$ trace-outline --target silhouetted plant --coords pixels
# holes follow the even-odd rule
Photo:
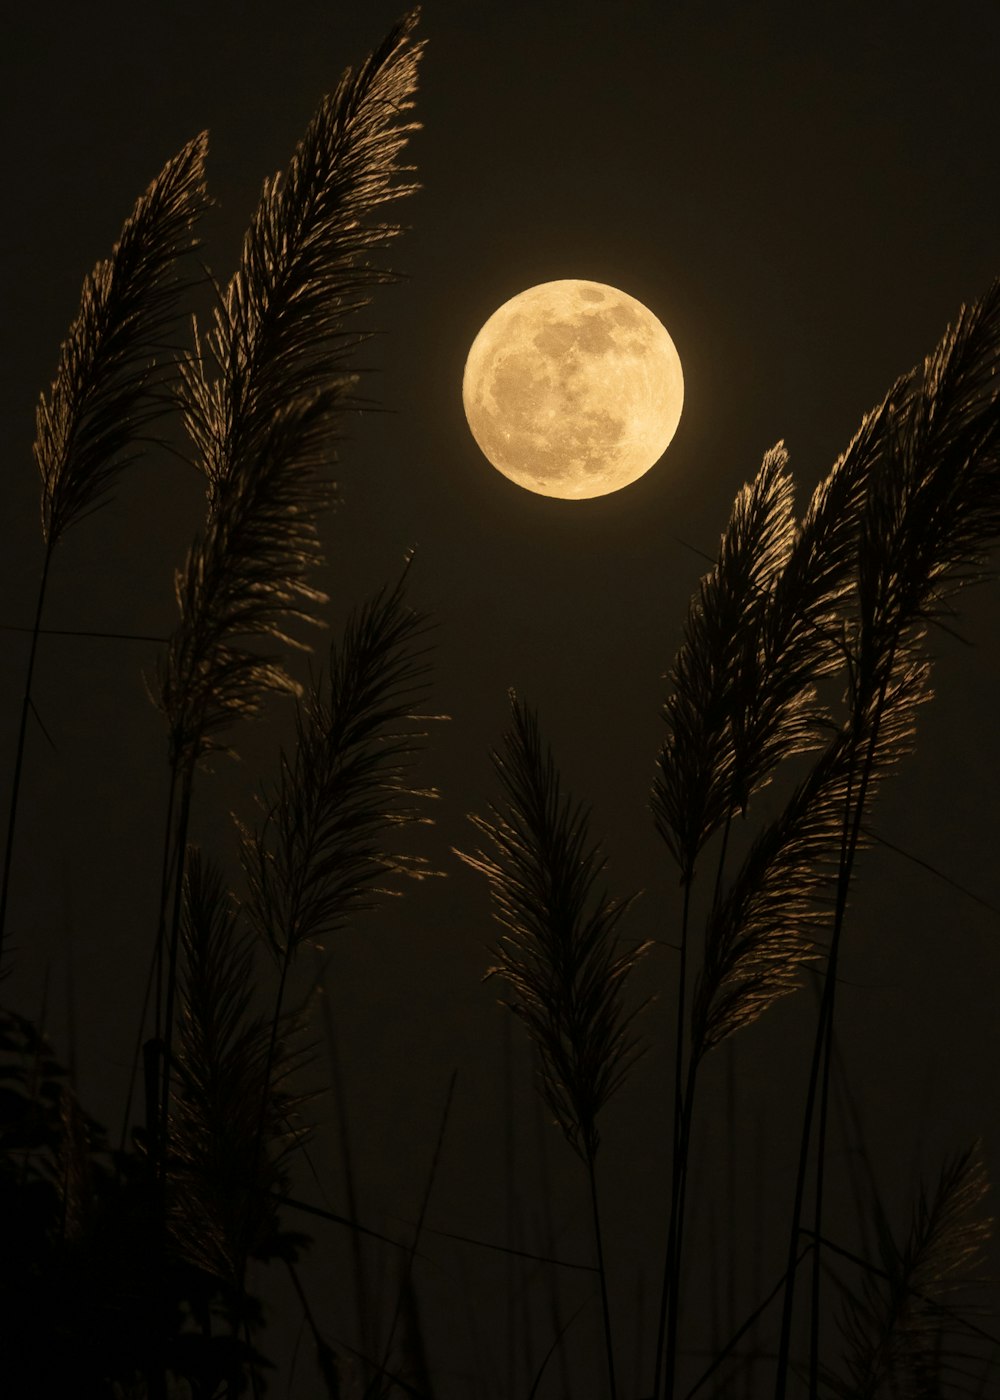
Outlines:
[[[611,1326],[594,1164],[600,1141],[596,1117],[623,1080],[642,1048],[631,1027],[635,1012],[626,1012],[622,998],[626,976],[651,944],[621,950],[616,927],[631,900],[615,901],[594,888],[605,866],[598,847],[590,844],[587,812],[564,798],[551,752],[542,748],[537,718],[510,692],[512,723],[503,751],[491,755],[505,794],[504,807],[492,807],[490,818],[471,817],[474,826],[491,844],[497,854],[461,855],[464,861],[487,877],[496,917],[506,930],[495,950],[499,961],[486,975],[500,975],[511,987],[510,1009],[523,1021],[537,1050],[541,1090],[568,1142],[587,1167],[601,1282],[610,1395],[616,1395]]]
[[[181,260],[198,247],[191,231],[208,204],[204,179],[207,133],[202,132],[171,159],[139,199],[126,222],[109,259],[100,261],[84,280],[79,311],[61,347],[57,371],[48,395],[42,394],[36,412],[35,460],[42,478],[41,518],[45,548],[27,666],[10,800],[0,896],[0,965],[2,958],[16,819],[35,661],[52,555],[64,532],[104,502],[122,470],[138,455],[146,430],[174,405],[169,388],[177,366],[178,301],[193,280],[180,271]]]
[[[13,1396],[71,1394],[89,1398],[129,1392],[147,1376],[151,1357],[163,1356],[172,1375],[189,1383],[194,1395],[214,1395],[220,1382],[251,1360],[241,1338],[211,1333],[208,1318],[225,1316],[232,1305],[211,1276],[174,1258],[162,1279],[151,1266],[157,1257],[150,1177],[142,1147],[126,1153],[110,1153],[103,1128],[81,1110],[46,1042],[31,1023],[4,1010],[0,1016],[0,1233],[3,1243],[3,1267],[0,1271],[0,1314],[5,1332],[2,1359],[4,1393]],[[261,1315],[255,1299],[243,1297],[244,1313],[258,1323]],[[199,1333],[186,1330],[197,1319]]]
[[[220,875],[193,852],[186,877],[182,933],[184,960],[177,1062],[177,1090],[172,1111],[169,1200],[171,1232],[180,1255],[237,1292],[241,1288],[246,1260],[280,1253],[275,1195],[288,1192],[287,1158],[303,1138],[306,1129],[295,1126],[302,1100],[287,1085],[296,1062],[287,1045],[296,1028],[286,1023],[273,1037],[270,1016],[255,1007],[254,943],[233,898],[223,888]]]
[[[420,804],[437,793],[409,786],[409,776],[426,735],[418,709],[426,697],[428,673],[425,618],[406,607],[403,579],[393,589],[384,591],[349,617],[342,640],[331,645],[327,671],[316,676],[296,708],[296,740],[293,754],[281,753],[278,782],[260,796],[261,822],[255,829],[242,826],[242,859],[248,883],[248,912],[261,938],[267,941],[284,976],[298,947],[323,945],[381,893],[378,882],[402,877],[421,878],[429,873],[425,859],[387,849],[389,835],[408,825],[428,821]]]
[[[828,1374],[824,1378],[832,1393],[846,1400],[870,1400],[888,1390],[906,1400],[969,1394],[967,1363],[977,1358],[969,1346],[974,1303],[966,1294],[970,1284],[980,1281],[990,1223],[982,1211],[989,1187],[979,1142],[946,1164],[931,1195],[921,1186],[906,1243],[898,1246],[884,1220],[880,1220],[880,1269],[866,1271],[859,1291],[841,1285],[844,1296],[841,1325],[846,1347],[847,1378]],[[965,1302],[962,1315],[955,1310],[957,1302]]]
[[[129,1387],[141,1374],[153,1395],[166,1395],[168,1373],[179,1375],[176,1346],[210,1352],[214,1374],[236,1395],[248,1364],[257,1383],[249,1331],[224,1340],[212,1334],[212,1309],[249,1328],[260,1316],[242,1281],[246,1258],[283,1251],[293,1262],[294,1239],[276,1228],[276,1201],[286,1198],[282,1162],[298,1133],[287,1126],[295,1101],[285,1089],[283,975],[271,1017],[249,1009],[250,950],[245,916],[186,846],[195,766],[236,718],[255,715],[269,690],[300,692],[279,655],[261,654],[258,639],[300,646],[287,632],[293,620],[314,621],[323,598],[309,577],[322,558],[317,525],[321,511],[334,503],[333,448],[347,410],[359,407],[349,359],[368,334],[356,315],[394,274],[373,259],[401,230],[379,216],[382,207],[415,189],[399,156],[416,124],[408,119],[421,51],[414,11],[324,100],[285,173],[267,181],[235,274],[218,299],[207,332],[195,322],[195,349],[178,358],[172,314],[185,284],[174,265],[192,246],[191,227],[205,205],[205,134],[187,145],[139,201],[110,259],[88,277],[50,395],[39,404],[36,456],[42,474],[45,559],[18,743],[0,915],[2,930],[33,668],[50,555],[66,529],[101,503],[157,416],[179,406],[207,489],[206,521],[176,582],[181,618],[159,670],[159,697],[168,721],[171,773],[156,959],[156,1029],[145,1047],[147,1114],[133,1153],[119,1153],[116,1181],[133,1174],[139,1187],[144,1265],[156,1275],[134,1293],[140,1319],[135,1365],[114,1370],[113,1379]],[[328,841],[324,871],[309,866],[308,878],[328,879],[339,855],[344,912],[370,883],[369,866],[421,869],[403,853],[381,854],[378,832],[416,817],[398,804],[404,747],[380,731],[397,718],[395,682],[422,672],[403,651],[415,632],[399,587],[372,607],[334,655],[330,711],[312,691],[298,735],[317,760],[318,725],[328,720],[326,786],[313,794],[314,833]],[[92,1184],[82,1121],[73,1099],[64,1097],[51,1177],[66,1243],[82,1232]],[[171,1280],[180,1266],[207,1282],[196,1303],[202,1342],[178,1337]],[[174,1065],[175,1003],[182,962],[180,1040]],[[316,929],[281,930],[287,952]],[[330,850],[350,831],[353,845]]]
[[[813,1393],[818,1388],[819,1270],[830,1054],[839,946],[855,854],[861,842],[870,789],[885,754],[900,751],[912,728],[912,716],[899,713],[930,694],[923,642],[928,623],[942,617],[945,599],[967,583],[983,577],[986,554],[1000,530],[1000,284],[996,281],[980,301],[964,309],[921,368],[910,376],[911,390],[891,412],[883,458],[870,480],[859,525],[857,555],[857,615],[847,628],[847,714],[842,731],[854,750],[844,814],[840,865],[826,976],[810,1076],[791,1237],[797,1234],[813,1107],[819,1085],[819,1100],[811,1364]],[[780,1353],[788,1353],[795,1271],[789,1270]],[[784,1372],[779,1358],[776,1397],[784,1394]],[[795,1251],[790,1237],[789,1260]]]
[[[177,593],[181,616],[161,678],[162,701],[170,728],[172,753],[190,764],[236,716],[255,714],[267,689],[297,689],[277,658],[263,659],[239,642],[259,635],[289,642],[283,630],[289,619],[310,618],[312,606],[325,600],[307,582],[320,557],[315,520],[333,500],[330,442],[352,400],[356,377],[346,372],[350,354],[365,337],[351,318],[370,301],[371,288],[395,279],[369,259],[401,231],[398,226],[372,220],[376,210],[414,190],[398,158],[416,124],[408,121],[422,45],[412,41],[415,12],[394,29],[380,48],[321,103],[284,176],[268,180],[245,239],[240,266],[219,298],[207,336],[196,326],[196,349],[183,363],[184,419],[208,487],[205,533],[192,549]]]

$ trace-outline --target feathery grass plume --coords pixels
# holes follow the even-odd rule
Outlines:
[[[681,869],[683,882],[690,883],[699,851],[746,795],[738,791],[734,749],[733,715],[751,702],[749,687],[758,683],[753,648],[763,602],[788,553],[792,535],[792,484],[782,443],[768,451],[756,476],[737,496],[715,568],[703,578],[689,611],[684,639],[671,674],[673,690],[663,709],[668,732],[661,750],[652,793],[657,828]]]
[[[247,644],[261,636],[296,646],[285,630],[291,619],[314,621],[309,605],[326,601],[325,595],[308,584],[307,576],[323,560],[316,524],[319,513],[333,502],[334,486],[327,473],[331,426],[344,390],[339,386],[294,401],[276,413],[240,468],[217,481],[203,535],[194,541],[176,585],[181,621],[170,640],[167,657],[160,670],[160,700],[169,722],[171,759],[180,772],[220,742],[217,737],[237,718],[257,715],[265,691],[300,692],[277,658],[262,654]]]
[[[877,690],[898,640],[909,629],[941,618],[945,599],[964,585],[984,577],[988,551],[1000,534],[1000,280],[977,302],[964,308],[924,364],[917,393],[896,420],[891,457],[871,483],[861,537],[858,578],[859,616],[856,681],[863,693]]]
[[[816,681],[844,663],[844,603],[850,587],[868,481],[888,454],[893,407],[908,400],[910,378],[905,376],[864,420],[853,441],[815,493],[801,525],[794,527],[786,456],[780,445],[765,456],[755,482],[740,493],[721,544],[719,562],[705,579],[689,615],[685,639],[673,673],[675,689],[664,710],[669,729],[652,795],[658,829],[680,865],[685,892],[679,973],[674,1100],[674,1170],[655,1388],[659,1389],[664,1342],[668,1389],[672,1385],[686,1173],[697,1064],[709,1049],[798,985],[799,967],[813,954],[810,935],[818,915],[812,900],[837,874],[844,808],[854,771],[857,745],[836,741],[779,820],[758,840],[728,895],[721,894],[729,822],[786,757],[816,748],[830,719],[817,698]],[[706,939],[704,963],[696,985],[686,1091],[683,1072],[690,886],[698,851],[723,824],[725,833]]]
[[[896,418],[908,409],[917,381],[916,370],[899,377],[881,402],[866,414],[848,447],[814,491],[780,576],[775,580],[769,607],[773,615],[769,628],[782,638],[782,649],[792,649],[789,639],[801,635],[801,669],[818,676],[838,667],[843,660],[844,647],[840,637],[830,635],[831,620],[840,616],[836,605],[849,605],[854,591],[859,534],[870,482],[890,451]]]
[[[651,942],[620,953],[616,926],[635,896],[617,901],[594,891],[605,864],[598,845],[589,843],[587,811],[564,796],[551,752],[543,748],[536,715],[510,691],[512,727],[505,737],[504,751],[491,753],[506,799],[503,809],[491,805],[491,819],[471,815],[473,826],[494,846],[497,856],[456,852],[465,863],[487,876],[496,918],[506,929],[494,951],[499,961],[485,975],[505,978],[514,996],[507,1004],[523,1021],[539,1053],[542,1092],[569,1143],[584,1162],[593,1159],[599,1145],[597,1114],[624,1079],[642,1049],[631,1028],[636,1012],[625,1013],[622,1000],[625,978]]]
[[[696,984],[691,1027],[692,1054],[699,1060],[729,1035],[760,1017],[775,1000],[798,989],[802,965],[818,957],[816,939],[831,923],[832,895],[840,874],[847,799],[857,795],[857,773],[871,749],[871,765],[864,802],[866,812],[874,800],[879,782],[912,747],[917,706],[930,697],[928,665],[912,656],[900,655],[878,719],[871,713],[835,734],[807,777],[798,784],[780,815],[759,834],[725,893],[710,914],[706,931],[703,967]]]
[[[817,747],[823,715],[816,705],[815,681],[844,663],[843,611],[852,590],[863,509],[870,477],[886,456],[893,414],[909,399],[913,375],[901,377],[879,405],[866,415],[854,439],[815,491],[799,527],[792,522],[787,456],[780,444],[766,454],[755,482],[740,492],[722,542],[718,564],[703,581],[690,610],[684,642],[672,673],[675,689],[663,710],[670,732],[661,752],[653,800],[659,828],[682,870],[691,869],[702,845],[733,810],[742,809],[783,758]]]
[[[273,1257],[287,1245],[279,1235],[273,1192],[287,1192],[286,1160],[305,1134],[293,1124],[303,1099],[292,1092],[287,1082],[297,1058],[286,1046],[290,1026],[273,1049],[270,1019],[253,1011],[252,939],[239,928],[238,910],[216,871],[192,851],[185,880],[182,934],[185,959],[176,1070],[178,1088],[172,1104],[169,1215],[170,1232],[181,1257],[231,1286],[240,1286],[247,1257]],[[266,1105],[264,1151],[257,1144],[262,1102]]]
[[[845,804],[839,876],[827,971],[812,1058],[789,1243],[789,1262],[776,1373],[775,1400],[783,1400],[787,1383],[795,1278],[791,1263],[796,1251],[814,1109],[820,1084],[813,1268],[811,1386],[815,1391],[818,1375],[824,1151],[839,945],[856,850],[861,842],[870,779],[876,767],[881,724],[885,724],[898,674],[921,667],[921,644],[928,621],[939,620],[948,594],[985,574],[987,551],[1000,529],[1000,280],[977,303],[964,308],[920,370],[911,375],[908,391],[889,422],[886,453],[869,481],[859,535],[857,574],[858,616],[848,631],[848,716],[844,728],[858,740],[855,766]]]
[[[732,713],[735,806],[744,808],[751,793],[765,783],[782,758],[818,747],[827,718],[816,702],[816,681],[845,665],[845,621],[850,612],[860,531],[869,480],[888,456],[894,416],[909,399],[913,375],[901,377],[878,406],[866,415],[852,442],[815,491],[782,565],[756,615],[757,631],[752,643],[749,638],[744,660],[745,678],[739,694],[740,704]]]
[[[430,820],[421,816],[413,801],[437,794],[409,786],[408,776],[423,738],[414,709],[426,692],[426,649],[417,645],[427,629],[425,619],[405,605],[405,573],[393,589],[383,591],[349,618],[342,642],[331,647],[328,675],[316,678],[296,710],[297,741],[293,757],[282,753],[276,790],[261,795],[263,819],[255,831],[241,825],[241,852],[248,885],[247,912],[256,931],[269,943],[281,971],[270,1028],[275,1041],[292,960],[304,942],[319,943],[339,930],[351,916],[387,890],[375,882],[402,874],[418,877],[431,873],[422,858],[387,850],[388,836],[402,826]],[[263,1109],[257,1132],[263,1135]]]
[[[84,282],[80,310],[62,345],[58,366],[48,397],[42,394],[36,412],[36,438],[33,451],[42,479],[41,516],[46,548],[40,577],[22,702],[9,805],[0,892],[0,957],[2,961],[18,808],[34,672],[50,567],[55,546],[68,527],[102,504],[149,424],[174,405],[166,384],[176,365],[169,340],[177,299],[188,284],[176,269],[181,257],[198,247],[191,230],[209,203],[203,178],[208,133],[201,133],[170,160],[134,206],[109,259],[99,262]]]
[[[171,340],[177,301],[189,282],[177,273],[178,260],[199,245],[192,239],[192,228],[209,203],[203,178],[208,135],[205,131],[186,144],[165,166],[140,198],[125,223],[110,258],[99,262],[84,281],[79,311],[61,348],[58,367],[48,397],[42,395],[37,408],[34,453],[42,478],[42,529],[51,550],[67,528],[103,502],[143,429],[174,405],[171,396],[163,391],[166,374],[175,368]]]
[[[631,1028],[638,1009],[626,1013],[622,992],[627,975],[652,944],[649,939],[629,951],[618,951],[617,925],[634,897],[619,902],[594,889],[605,865],[598,845],[590,845],[587,810],[565,798],[550,750],[543,749],[536,715],[509,692],[513,725],[505,737],[504,753],[493,751],[492,759],[506,796],[503,809],[491,805],[491,818],[469,817],[478,832],[490,841],[497,855],[455,853],[487,878],[496,918],[506,929],[494,951],[499,960],[485,975],[504,977],[513,994],[507,1006],[522,1019],[538,1051],[541,1090],[568,1142],[587,1167],[602,1300],[610,1400],[616,1395],[612,1334],[594,1162],[600,1141],[596,1118],[644,1049]]]
[[[422,858],[388,849],[390,835],[405,826],[432,820],[421,814],[417,802],[437,796],[433,790],[411,787],[408,777],[426,736],[416,710],[427,694],[427,648],[419,645],[428,630],[426,618],[407,607],[404,575],[392,589],[384,590],[350,616],[341,642],[331,645],[328,672],[315,678],[296,710],[296,743],[293,755],[281,754],[279,775],[274,792],[261,794],[262,821],[254,831],[241,825],[241,852],[249,889],[246,912],[283,965],[303,943],[322,943],[385,890],[379,882],[401,875],[418,878],[432,873]]]
[[[287,173],[268,178],[244,241],[240,266],[219,300],[208,335],[185,364],[187,423],[210,484],[227,475],[255,437],[267,432],[271,418],[292,400],[326,385],[353,349],[370,335],[351,328],[351,316],[370,303],[372,288],[397,280],[396,274],[373,264],[370,257],[403,231],[400,225],[372,220],[374,211],[417,190],[416,182],[398,178],[414,169],[398,160],[418,122],[404,119],[412,104],[423,43],[412,39],[420,13],[416,8],[391,30],[384,41],[355,71],[346,70],[334,92],[323,99],[292,158]],[[213,365],[217,376],[208,380],[205,365]]]
[[[692,1113],[696,1062],[690,1063],[685,1093],[684,1054],[691,896],[698,854],[719,827],[725,830],[718,871],[721,876],[732,812],[746,804],[750,789],[739,773],[737,713],[747,711],[756,685],[759,619],[772,582],[787,555],[793,530],[792,485],[783,444],[779,443],[766,453],[754,480],[739,491],[712,571],[703,578],[689,608],[684,637],[671,674],[673,689],[662,710],[668,732],[660,751],[651,797],[656,826],[679,867],[684,894],[676,1000],[671,1198],[656,1349],[654,1395],[659,1400],[665,1364],[667,1390],[672,1389],[684,1189]]]
[[[664,1364],[668,1392],[673,1386],[683,1205],[697,1060],[690,1062],[686,1093],[683,1068],[691,894],[698,854],[717,829],[725,828],[718,873],[721,877],[731,817],[736,808],[745,808],[753,787],[768,777],[760,754],[749,751],[746,740],[750,726],[741,721],[759,705],[761,657],[761,622],[772,585],[788,555],[793,535],[792,484],[782,443],[767,452],[753,482],[744,486],[736,498],[714,569],[703,578],[688,613],[684,639],[671,674],[674,688],[662,711],[668,731],[659,755],[651,802],[657,829],[680,867],[684,895],[677,985],[671,1198],[653,1392],[659,1400]],[[785,751],[804,746],[804,701],[794,694],[779,713],[785,721]],[[768,760],[776,763],[782,746],[774,741],[767,749]]]
[[[844,1299],[840,1323],[846,1347],[847,1379],[831,1375],[827,1378],[834,1394],[852,1400],[872,1400],[887,1393],[908,1400],[968,1394],[968,1364],[981,1359],[954,1305],[977,1280],[993,1221],[983,1212],[988,1183],[979,1142],[947,1162],[931,1195],[921,1186],[906,1245],[897,1246],[884,1222],[880,1221],[880,1270],[867,1273],[860,1291],[841,1283]]]
[[[172,751],[192,763],[235,716],[255,714],[266,690],[297,690],[278,659],[262,657],[239,644],[241,638],[269,636],[285,641],[284,621],[310,616],[310,606],[325,600],[306,581],[320,557],[314,523],[320,510],[333,502],[334,488],[328,473],[332,429],[352,405],[353,378],[343,371],[348,354],[366,337],[350,327],[353,314],[369,303],[372,289],[395,278],[371,262],[371,255],[399,233],[398,226],[372,219],[376,209],[413,191],[398,158],[416,124],[407,120],[422,46],[411,39],[418,15],[414,10],[355,72],[347,71],[333,94],[324,99],[293,156],[287,174],[267,180],[243,245],[240,266],[219,298],[210,329],[203,337],[195,327],[195,350],[182,365],[184,416],[198,466],[207,477],[208,509],[204,536],[192,549],[176,586],[181,618],[160,676],[161,702],[170,724]]]

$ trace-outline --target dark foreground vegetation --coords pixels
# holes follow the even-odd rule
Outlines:
[[[177,153],[138,201],[110,258],[91,273],[36,420],[44,553],[10,796],[0,900],[0,971],[17,978],[16,940],[5,926],[11,884],[26,858],[16,830],[47,584],[62,539],[100,505],[167,414],[182,414],[190,460],[204,478],[205,519],[177,576],[177,626],[164,647],[156,684],[170,773],[159,904],[121,1139],[87,1116],[39,1025],[0,1010],[0,1391],[11,1396],[227,1397],[286,1393],[247,1272],[262,1265],[289,1275],[314,1349],[316,1394],[443,1396],[460,1393],[422,1348],[411,1252],[401,1259],[395,1301],[381,1339],[328,1340],[322,1298],[308,1297],[298,1268],[324,1213],[294,1211],[292,1168],[309,1135],[309,1106],[297,1078],[310,1034],[288,989],[296,961],[402,878],[427,872],[406,841],[433,794],[414,786],[430,683],[426,621],[407,604],[407,574],[357,611],[305,688],[294,682],[282,658],[290,627],[321,620],[319,520],[333,502],[333,444],[358,401],[352,363],[373,289],[394,279],[379,260],[399,231],[384,212],[413,187],[403,158],[421,49],[412,15],[322,103],[284,174],[266,184],[236,271],[184,349],[199,219],[206,206],[204,134]],[[737,497],[714,564],[693,600],[672,674],[652,792],[652,816],[684,892],[676,983],[661,992],[675,1007],[672,1150],[665,1196],[657,1333],[640,1393],[675,1398],[686,1304],[682,1287],[691,1143],[703,1066],[719,1047],[816,974],[820,988],[784,1277],[705,1369],[698,1393],[727,1396],[748,1328],[771,1329],[766,1393],[836,1397],[997,1395],[998,1324],[980,1305],[989,1228],[986,1169],[980,1143],[961,1144],[916,1201],[908,1234],[899,1237],[874,1198],[876,1250],[853,1257],[824,1231],[824,1181],[840,948],[855,865],[880,785],[907,754],[931,687],[927,630],[953,615],[954,593],[983,576],[1000,527],[1000,284],[960,314],[924,363],[891,386],[796,520],[787,455],[779,443]],[[483,874],[500,926],[492,973],[536,1050],[539,1090],[587,1178],[606,1359],[588,1394],[617,1396],[614,1331],[597,1172],[600,1113],[643,1050],[642,1017],[628,983],[647,947],[618,940],[630,902],[603,893],[602,858],[584,809],[566,795],[533,709],[512,693],[510,727],[495,753],[497,792],[462,858]],[[237,838],[240,867],[224,872],[189,842],[190,817],[212,753],[232,747],[272,692],[289,692],[297,709],[295,743]],[[790,759],[799,777],[748,845],[729,840],[735,817],[756,818],[755,796]],[[557,1395],[552,1338],[531,1395]],[[837,1312],[842,1344],[830,1355],[821,1319]]]

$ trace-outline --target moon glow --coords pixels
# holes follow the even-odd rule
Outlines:
[[[463,404],[472,435],[491,464],[516,484],[539,494],[566,499],[594,498],[620,489],[642,476],[661,456],[676,432],[683,404],[683,375],[676,347],[663,325],[641,302],[606,284],[569,278],[537,285],[508,300],[486,321],[470,347],[463,378]]]

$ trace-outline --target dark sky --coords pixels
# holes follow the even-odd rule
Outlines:
[[[334,951],[329,977],[363,1166],[362,1211],[393,1233],[414,1217],[451,1068],[460,1074],[430,1225],[540,1249],[536,1119],[519,1032],[514,1035],[519,1208],[511,1226],[505,1187],[504,1019],[482,977],[493,935],[485,886],[449,853],[473,839],[463,817],[495,792],[487,752],[505,727],[508,685],[537,706],[569,788],[592,803],[615,890],[644,889],[625,936],[673,939],[680,901],[647,807],[666,681],[689,599],[738,489],[779,437],[790,449],[800,505],[893,379],[931,350],[949,320],[997,275],[1000,7],[991,0],[817,4],[428,3],[415,158],[424,189],[398,212],[413,227],[391,255],[405,277],[371,308],[368,392],[390,412],[361,419],[337,469],[344,503],[325,528],[331,625],[398,571],[406,549],[418,546],[411,599],[439,622],[433,706],[453,717],[434,732],[422,776],[443,792],[424,851],[448,873],[360,924]],[[0,623],[29,624],[41,557],[32,416],[91,265],[108,252],[133,201],[169,156],[202,127],[210,129],[209,188],[219,204],[203,225],[208,264],[226,281],[264,176],[284,166],[317,101],[398,17],[394,4],[99,4],[24,8],[7,43],[3,285],[8,354],[0,391],[4,435]],[[6,996],[34,1013],[48,972],[49,1022],[61,1055],[68,1056],[68,988],[75,988],[80,1093],[95,1116],[117,1123],[153,926],[166,765],[163,723],[143,691],[155,647],[52,637],[43,648],[35,695],[55,748],[32,731],[10,917],[20,956]],[[902,1222],[915,1175],[981,1133],[998,1177],[1000,919],[917,866],[884,849],[867,856],[852,902],[838,1021],[849,1082],[863,1109],[880,1183]],[[647,304],[669,329],[685,366],[685,415],[664,460],[631,488],[595,501],[557,502],[521,491],[487,465],[465,427],[459,386],[468,344],[495,307],[528,285],[571,275],[614,284]],[[736,1189],[738,1311],[779,1271],[814,1003],[809,989],[742,1036],[706,1075],[691,1242],[696,1277],[721,1271]],[[972,646],[934,636],[936,701],[921,714],[918,749],[875,812],[880,833],[999,907],[996,586],[964,596],[961,625]],[[71,533],[53,567],[48,626],[164,633],[173,625],[172,573],[200,519],[198,478],[164,453],[129,471],[110,507]],[[643,1394],[631,1368],[636,1335],[650,1332],[665,1192],[672,953],[658,948],[639,981],[663,999],[644,1018],[652,1049],[607,1115],[600,1164],[611,1220],[625,1394]],[[442,1243],[424,1269],[432,1353],[456,1394],[527,1394],[527,1362],[505,1356],[507,1264]],[[287,711],[272,707],[270,721],[239,737],[243,766],[220,761],[199,790],[195,837],[229,860],[228,810],[241,810],[289,729]],[[545,1130],[556,1248],[562,1256],[589,1259],[582,1173],[553,1128]],[[0,772],[11,765],[26,646],[14,632],[0,646]],[[547,1273],[520,1280],[534,1366],[548,1347]],[[314,1272],[333,1335],[353,1326],[332,1282],[335,1251]],[[707,1284],[690,1321],[690,1348],[708,1347],[713,1326]],[[584,1300],[592,1284],[563,1272],[560,1317]],[[585,1356],[600,1319],[595,1299],[570,1334]],[[729,1063],[737,1089],[735,1146],[724,1130]],[[486,1378],[478,1391],[458,1375],[477,1365]],[[344,1204],[332,1164],[327,1199]],[[846,1182],[840,1138],[830,1159]]]

